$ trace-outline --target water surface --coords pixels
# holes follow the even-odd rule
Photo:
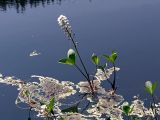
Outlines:
[[[78,46],[89,71],[91,72],[95,69],[90,61],[90,57],[93,52],[99,55],[106,53],[109,54],[114,49],[118,50],[119,58],[117,64],[122,70],[118,73],[118,85],[119,93],[123,94],[126,99],[131,99],[133,95],[139,94],[144,98],[148,97],[144,90],[144,83],[146,80],[157,81],[160,79],[159,74],[160,62],[159,50],[160,52],[160,13],[159,15],[160,7],[160,1],[158,0],[114,0],[68,0],[51,1],[31,0],[29,1],[25,0],[20,3],[10,0],[0,0],[0,57],[1,55],[0,64],[0,72],[6,76],[14,76],[31,82],[30,76],[34,74],[54,77],[60,80],[70,80],[76,83],[84,79],[75,69],[70,66],[61,65],[57,63],[58,59],[65,56],[67,51],[70,47],[69,41],[66,38],[57,23],[57,17],[61,14],[66,15],[70,20],[70,22],[75,33]],[[3,85],[0,85],[0,104],[1,108],[0,113],[2,120],[22,120],[27,119],[27,111],[17,108],[14,103],[17,92],[16,88]],[[41,55],[34,57],[30,57],[29,53],[36,49]],[[107,83],[103,86],[108,87]]]

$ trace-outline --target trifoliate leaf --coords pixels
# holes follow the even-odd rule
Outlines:
[[[122,109],[124,113],[125,113],[128,117],[131,109],[129,105],[125,105],[125,107],[124,105]]]
[[[76,64],[70,59],[66,58],[62,59],[61,58],[58,62],[62,64],[72,65]]]
[[[157,81],[152,84],[152,88],[153,94],[157,86],[158,82]]]
[[[109,55],[103,55],[103,56],[107,61],[112,62],[112,61]]]
[[[111,58],[114,63],[117,58],[117,53],[114,51],[112,51]]]
[[[117,53],[114,51],[113,50],[111,55],[103,55],[103,57],[105,57],[107,61],[112,62],[110,63],[114,63],[117,58]]]
[[[145,84],[145,88],[148,93],[152,95],[153,93],[153,91],[152,86],[153,86],[151,81],[146,81]]]
[[[73,49],[69,49],[68,52],[68,54],[67,55],[70,62],[70,63],[75,64],[76,56],[76,54],[74,50]]]
[[[93,63],[93,64],[98,65],[100,61],[99,57],[93,53],[91,59]]]

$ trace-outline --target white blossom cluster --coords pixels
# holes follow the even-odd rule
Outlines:
[[[69,38],[73,36],[73,34],[72,29],[70,23],[69,25],[69,21],[67,17],[63,15],[60,15],[57,20],[59,25],[69,39],[71,39]]]

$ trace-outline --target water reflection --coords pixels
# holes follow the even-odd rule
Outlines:
[[[16,8],[17,12],[23,12],[27,9],[25,8],[29,6],[32,8],[32,7],[36,7],[40,5],[44,7],[45,5],[54,4],[58,4],[60,5],[62,1],[65,1],[63,0],[0,0],[0,9],[1,11],[5,11],[11,8]]]

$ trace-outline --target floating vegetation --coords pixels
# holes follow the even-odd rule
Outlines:
[[[114,68],[112,67],[113,68],[105,69],[97,69],[97,71],[95,75],[95,77],[99,80],[105,80],[109,79],[113,72],[114,72]],[[115,70],[118,71],[121,69],[117,67],[116,66]]]
[[[65,33],[66,37],[73,43],[73,48],[69,48],[67,53],[67,57],[63,58],[58,61],[61,64],[69,65],[75,67],[81,74],[84,78],[84,80],[80,81],[76,84],[72,82],[68,81],[61,81],[51,77],[32,75],[31,78],[37,81],[33,82],[26,82],[22,80],[18,79],[14,77],[5,77],[2,75],[0,75],[0,83],[9,85],[16,86],[19,92],[17,98],[15,102],[18,107],[23,108],[20,104],[26,104],[29,111],[34,111],[37,113],[37,117],[43,118],[45,120],[126,120],[124,119],[133,120],[143,120],[141,119],[150,120],[157,120],[160,115],[160,104],[156,101],[154,93],[156,89],[158,83],[156,82],[147,81],[144,86],[146,91],[148,92],[152,100],[150,106],[145,106],[145,103],[137,96],[130,102],[126,101],[124,97],[117,92],[117,72],[121,69],[116,66],[116,62],[118,55],[116,51],[112,51],[111,55],[102,55],[102,57],[97,56],[96,54],[92,54],[91,61],[95,67],[95,74],[89,74],[89,73],[80,54],[76,43],[74,39],[75,37],[72,30],[68,20],[66,16],[62,15],[58,19],[58,23]],[[110,88],[106,88],[102,87],[103,82],[108,82],[111,86]],[[105,63],[102,63],[100,58],[105,59]],[[65,104],[65,102],[68,102],[67,98],[70,98],[70,103]],[[28,120],[32,120],[32,116],[29,115]],[[107,64],[107,63],[112,65],[110,69]],[[32,51],[35,53],[37,51]],[[113,78],[111,77],[113,74]],[[79,60],[79,62],[76,61]]]
[[[41,54],[40,52],[37,52],[37,50],[35,50],[29,54],[30,57],[37,56]]]

